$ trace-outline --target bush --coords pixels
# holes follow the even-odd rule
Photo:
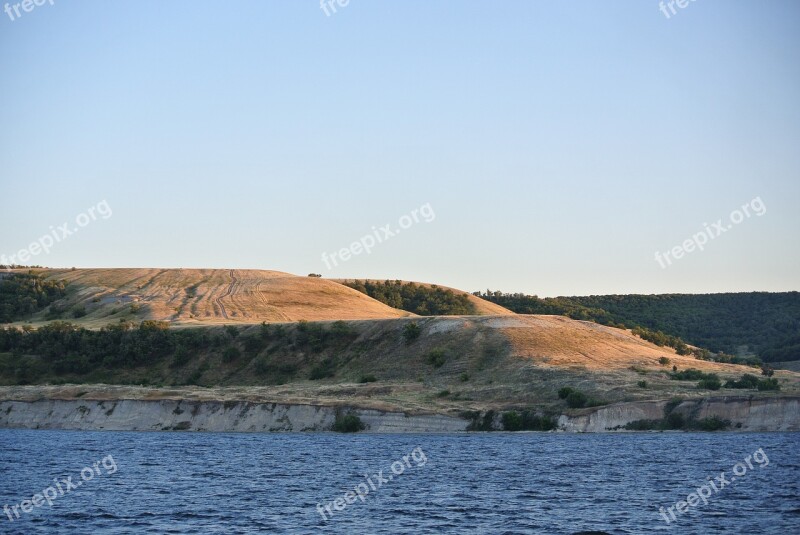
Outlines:
[[[313,367],[310,372],[309,377],[310,380],[318,380],[335,376],[335,370],[336,366],[333,359],[327,358]]]
[[[559,388],[558,395],[559,399],[566,399],[573,391],[573,389],[569,387],[564,387],[560,389]]]
[[[510,411],[503,414],[501,418],[504,431],[549,431],[557,428],[557,419],[547,416],[538,416],[533,412],[528,410],[524,410],[520,413],[516,411]]]
[[[366,426],[356,414],[349,413],[345,415],[337,414],[331,429],[332,431],[342,433],[355,433],[366,429]]]
[[[727,429],[731,424],[730,420],[722,419],[714,415],[713,417],[707,418],[693,422],[690,422],[690,428],[696,429],[704,431],[717,431]]]
[[[771,378],[769,379],[760,380],[757,387],[759,391],[780,391],[780,386],[777,379]]]
[[[486,432],[494,430],[493,423],[496,414],[494,410],[489,410],[484,413],[482,417],[480,411],[473,411],[465,413],[462,416],[466,417],[471,420],[470,424],[467,427],[467,431],[482,431]]]
[[[83,317],[87,315],[87,312],[84,306],[80,306],[73,308],[73,309],[71,313],[74,319],[75,318],[79,318]]]
[[[637,386],[644,389],[648,387],[648,384],[646,380],[641,380],[637,382]]]
[[[268,361],[264,358],[257,358],[254,364],[254,368],[256,375],[263,376],[269,374],[270,368]]]
[[[376,382],[378,380],[375,375],[365,375],[361,377],[358,381],[358,382],[362,384]]]
[[[447,389],[441,391],[436,394],[436,397],[441,398],[447,397],[451,395],[451,391]]]
[[[470,377],[468,373],[466,372],[462,372],[459,377],[461,382],[465,382],[469,381]]]
[[[223,360],[227,363],[233,362],[239,358],[241,354],[238,348],[234,347],[229,347],[224,350],[223,355]]]
[[[432,365],[435,368],[441,368],[445,364],[446,360],[446,355],[444,351],[440,349],[434,349],[428,353],[426,358],[428,363]]]
[[[715,391],[718,390],[722,387],[722,383],[718,377],[713,377],[707,378],[701,380],[698,384],[698,388],[702,389],[713,390]]]
[[[421,329],[416,322],[412,322],[405,325],[402,332],[406,345],[409,345],[419,338],[421,334]]]
[[[670,412],[664,419],[666,429],[675,430],[682,429],[685,424],[685,420],[684,416],[680,413],[674,412]]]
[[[236,326],[232,325],[225,326],[225,330],[230,337],[231,339],[235,339],[239,334],[239,330]]]
[[[189,363],[190,357],[189,352],[185,346],[180,345],[176,347],[173,359],[172,366],[175,367],[181,367]]]
[[[720,379],[717,375],[713,373],[705,373],[699,370],[695,369],[688,369],[683,371],[677,372],[677,371],[669,375],[672,380],[692,381],[696,380],[713,379]]]
[[[511,411],[503,414],[502,417],[502,421],[503,429],[507,431],[520,431],[522,428],[522,417],[515,411]]]
[[[588,400],[587,396],[581,392],[577,391],[572,391],[566,398],[567,405],[571,408],[580,408],[585,406]]]
[[[667,357],[666,357],[663,356],[659,358],[659,364],[663,366],[666,366],[670,364],[671,360]]]
[[[755,389],[758,387],[759,379],[758,377],[751,374],[743,374],[739,380],[729,380],[724,384],[725,388],[740,389]]]

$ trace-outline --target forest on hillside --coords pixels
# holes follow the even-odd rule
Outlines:
[[[766,362],[800,360],[800,292],[769,293],[765,292],[710,294],[619,295],[544,298],[518,293],[511,294],[488,290],[474,294],[518,313],[533,314],[556,314],[613,326],[638,327],[660,331],[679,338],[688,343],[714,351],[735,354],[753,353]]]
[[[442,288],[435,285],[427,286],[419,285],[412,282],[406,283],[400,280],[379,282],[364,280],[355,280],[342,283],[359,291],[389,306],[423,316],[440,315],[471,315],[477,313],[475,308],[467,294],[458,294],[449,289]]]

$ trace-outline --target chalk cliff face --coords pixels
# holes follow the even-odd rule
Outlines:
[[[335,420],[337,409],[332,407],[294,404],[259,403],[228,401],[125,400],[113,401],[44,399],[35,401],[0,401],[0,428],[95,430],[168,431],[260,432],[325,431],[330,429]],[[366,432],[402,433],[407,432],[444,432],[465,431],[467,424],[466,420],[438,415],[421,415],[407,416],[403,414],[373,410],[352,410],[367,426]]]
[[[766,398],[754,398],[738,396],[683,401],[671,410],[690,418],[701,419],[716,417],[731,421],[733,431],[800,431],[800,398],[794,397]],[[577,416],[560,416],[559,427],[567,431],[580,432],[600,432],[616,430],[635,420],[657,420],[663,418],[667,401],[621,403],[591,410]]]
[[[39,399],[0,401],[0,428],[143,431],[275,432],[309,432],[330,430],[338,411],[353,412],[367,425],[366,432],[393,433],[466,432],[468,420],[444,415],[412,415],[368,409],[338,409],[334,407],[298,404],[263,403],[239,401],[177,400],[135,400]],[[760,398],[736,397],[714,398],[684,401],[670,409],[692,419],[716,417],[731,421],[733,431],[800,431],[800,397]],[[667,401],[621,403],[588,410],[573,416],[561,415],[558,421],[559,430],[570,432],[602,432],[617,431],[635,420],[658,420],[664,417]]]

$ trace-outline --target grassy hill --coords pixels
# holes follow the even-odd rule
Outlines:
[[[560,314],[576,319],[589,320],[611,325],[640,326],[682,338],[686,342],[718,352],[742,355],[754,354],[769,362],[800,360],[800,292],[773,293],[761,292],[695,295],[681,294],[653,295],[619,295],[576,297],[540,298],[533,296],[486,291],[479,296],[516,312],[527,314]]]
[[[27,308],[15,320],[36,326],[52,320],[66,320],[97,329],[112,322],[153,320],[182,325],[308,321],[392,318],[409,316],[407,312],[391,308],[354,290],[332,281],[313,277],[303,277],[275,271],[253,270],[177,269],[91,269],[57,270],[42,269],[31,271],[46,283],[64,285],[66,295],[48,303],[43,309]],[[28,270],[11,273],[25,274]]]
[[[679,381],[672,377],[674,365],[680,371],[692,369],[718,375],[722,383],[759,370],[742,366],[702,361],[644,341],[625,330],[554,316],[443,317],[179,328],[151,321],[138,325],[119,325],[91,331],[58,322],[28,333],[16,328],[0,330],[0,384],[100,384],[223,387],[266,387],[292,401],[341,401],[374,407],[443,411],[537,407],[557,411],[566,403],[557,393],[566,386],[582,393],[588,406],[618,401],[707,396],[713,394],[741,394],[742,390],[700,388],[696,375]],[[783,393],[798,392],[800,375],[785,371],[775,373]]]
[[[618,324],[662,325],[645,321],[660,317],[653,296],[630,296],[631,300],[598,297],[543,300],[534,297],[493,293],[480,297],[437,285],[391,281],[335,281],[262,270],[124,269],[36,270],[7,273],[0,278],[0,309],[17,321],[0,332],[0,385],[51,384],[97,384],[224,388],[245,397],[268,388],[270,398],[293,402],[330,402],[391,409],[446,412],[521,409],[560,413],[567,403],[572,410],[614,402],[740,394],[766,396],[800,391],[800,374],[779,369],[773,379],[761,378],[759,368],[701,360],[672,347],[654,345]],[[672,316],[680,313],[679,301],[667,298]],[[516,314],[510,310],[570,315]],[[792,297],[787,308],[777,309],[791,318]],[[732,317],[738,322],[746,314],[739,310]]]

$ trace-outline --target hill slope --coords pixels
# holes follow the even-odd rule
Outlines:
[[[604,324],[623,324],[629,327],[640,326],[682,338],[686,342],[712,350],[741,355],[756,354],[766,361],[800,360],[800,292],[769,293],[763,292],[716,294],[615,295],[574,297],[540,298],[521,294],[506,294],[499,292],[479,293],[482,298],[504,306],[520,314],[560,314],[576,319],[592,320]]]
[[[93,327],[99,327],[121,319],[131,321],[156,320],[185,325],[197,324],[278,322],[390,318],[403,317],[410,314],[389,307],[354,290],[325,279],[298,276],[276,271],[254,270],[186,269],[133,269],[116,269],[34,270],[49,280],[66,281],[67,297],[55,303],[50,308],[26,318],[26,323],[36,324],[51,319],[62,319]]]

